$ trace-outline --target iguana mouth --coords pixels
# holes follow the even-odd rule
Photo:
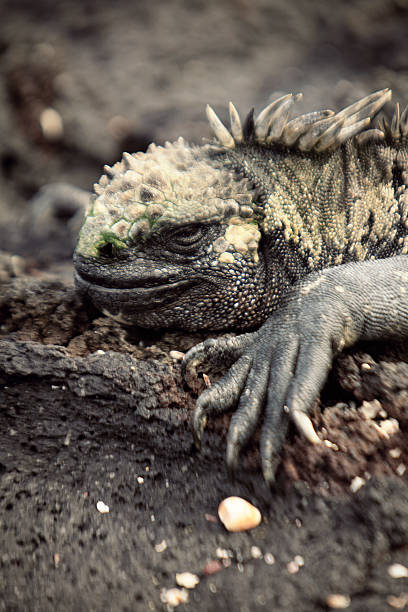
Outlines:
[[[108,286],[100,284],[89,278],[75,271],[74,278],[76,286],[80,293],[86,297],[90,298],[96,307],[102,310],[108,310],[114,314],[117,312],[130,313],[140,310],[153,309],[175,301],[188,289],[197,284],[197,281],[190,279],[184,279],[172,282],[163,283],[163,278],[160,285],[157,279],[151,279],[150,286],[140,286],[140,280],[135,279],[134,286],[130,285],[130,280],[126,280],[126,286]]]

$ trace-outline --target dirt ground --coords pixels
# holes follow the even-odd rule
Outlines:
[[[340,603],[355,612],[408,609],[408,577],[393,578],[389,570],[395,564],[408,565],[408,347],[363,345],[338,358],[313,416],[315,427],[330,443],[315,449],[292,431],[284,448],[274,490],[269,490],[261,479],[256,439],[242,457],[242,469],[235,482],[227,477],[224,458],[228,417],[209,423],[201,453],[193,447],[191,415],[204,380],[182,381],[178,355],[205,337],[198,334],[125,329],[82,304],[73,287],[71,256],[79,223],[68,201],[62,201],[58,209],[47,207],[47,197],[35,197],[42,186],[62,181],[89,190],[105,164],[119,160],[122,151],[144,150],[151,140],[160,143],[181,136],[196,142],[208,135],[203,106],[209,101],[223,117],[230,98],[242,112],[263,106],[276,92],[303,91],[299,111],[342,106],[375,89],[392,86],[395,100],[408,103],[408,3],[404,0],[361,0],[338,3],[229,0],[155,2],[0,1],[0,611],[119,611],[172,610],[167,591],[177,586],[176,573],[191,571],[201,580],[178,609],[196,611],[329,611],[329,595],[341,594]],[[263,518],[259,528],[243,533],[228,533],[217,518],[218,503],[229,495],[240,495],[260,508]],[[212,381],[222,372],[206,370]]]

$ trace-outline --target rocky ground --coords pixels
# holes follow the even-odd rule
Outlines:
[[[326,107],[340,107],[373,90],[392,85],[395,99],[408,102],[408,6],[405,0],[322,3],[241,0],[168,3],[16,2],[1,1],[0,39],[0,433],[0,611],[89,610],[167,610],[166,591],[176,586],[176,573],[191,571],[201,579],[180,610],[248,610],[327,610],[333,594],[345,596],[339,601],[355,612],[408,608],[408,578],[394,578],[388,569],[397,563],[408,565],[408,443],[408,354],[405,346],[361,346],[338,359],[313,417],[316,428],[331,444],[313,449],[292,431],[284,449],[275,488],[270,492],[261,480],[256,439],[244,456],[238,480],[230,481],[223,464],[228,417],[209,424],[201,454],[192,445],[191,414],[204,380],[181,380],[177,351],[184,352],[204,336],[123,328],[83,305],[73,289],[70,258],[79,221],[68,200],[55,209],[47,206],[47,197],[34,197],[44,185],[61,181],[90,190],[104,163],[117,161],[123,151],[143,150],[150,141],[162,142],[180,135],[197,142],[208,133],[203,117],[204,102],[210,102],[222,115],[230,98],[243,112],[254,104],[258,110],[276,92],[304,91],[300,111]],[[228,533],[216,518],[218,503],[227,495],[240,495],[262,509],[263,521],[255,530],[243,533]],[[109,507],[109,514],[97,510],[99,500]],[[206,370],[212,380],[221,374]]]

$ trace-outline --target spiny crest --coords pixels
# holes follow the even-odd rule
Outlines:
[[[408,133],[408,113],[406,109],[400,118],[398,107],[390,126],[385,125],[383,129],[367,129],[372,119],[391,97],[391,91],[387,88],[365,97],[337,113],[330,110],[324,110],[308,113],[290,120],[290,114],[295,103],[302,98],[302,94],[288,94],[271,103],[254,118],[253,111],[250,112],[243,126],[237,110],[230,101],[229,107],[230,121],[230,131],[226,128],[210,106],[206,108],[207,117],[211,128],[218,141],[227,149],[233,149],[238,143],[254,141],[262,145],[270,145],[274,143],[296,148],[301,151],[310,151],[321,152],[334,150],[351,137],[356,136],[358,144],[381,140],[390,132],[394,139]]]
[[[388,121],[384,118],[382,122],[382,127],[385,135],[395,141],[398,141],[404,139],[408,139],[408,105],[402,113],[400,113],[400,108],[398,102],[395,107],[395,110],[391,121]]]

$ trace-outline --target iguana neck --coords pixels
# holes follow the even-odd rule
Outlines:
[[[390,250],[394,253],[408,252],[408,237],[397,236],[395,225],[392,220],[399,214],[402,204],[393,184],[393,167],[398,164],[397,151],[383,145],[372,145],[359,148],[349,142],[330,153],[305,153],[291,150],[289,156],[287,148],[274,146],[269,148],[255,144],[243,145],[226,154],[230,165],[240,174],[248,178],[257,190],[259,223],[264,235],[268,237],[272,255],[285,262],[285,267],[293,270],[296,277],[318,269],[347,262],[389,256]],[[387,243],[387,253],[384,252],[384,238]]]

